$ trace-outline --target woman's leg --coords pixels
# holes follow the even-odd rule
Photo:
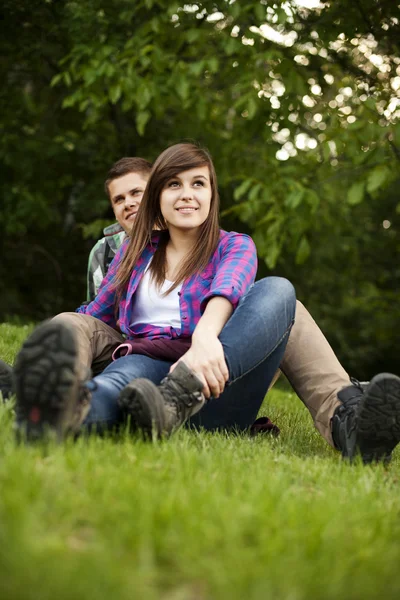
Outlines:
[[[266,367],[263,363],[236,381],[233,385],[228,385],[218,399],[211,398],[204,406],[201,411],[192,417],[187,424],[191,427],[202,428],[208,430],[226,430],[233,429],[239,431],[247,430],[255,421],[262,403],[268,390],[265,379]],[[279,365],[286,346],[287,336],[269,357],[269,365],[272,369],[274,364]]]
[[[82,425],[84,429],[95,429],[103,431],[114,428],[121,424],[124,418],[123,412],[119,406],[117,400],[121,391],[128,383],[137,378],[146,378],[157,384],[166,376],[172,363],[167,361],[156,360],[143,355],[128,355],[113,362],[99,375],[86,384],[91,393],[91,399],[90,410]]]
[[[229,380],[224,392],[218,399],[211,399],[205,407],[190,420],[191,424],[209,429],[222,428],[231,428],[244,429],[252,425],[275,373],[282,359],[294,319],[296,302],[294,289],[290,282],[282,278],[270,277],[256,282],[242,299],[232,316],[223,329],[219,337],[224,349],[225,357],[229,371]]]

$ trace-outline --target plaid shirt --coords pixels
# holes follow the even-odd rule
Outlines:
[[[240,299],[249,289],[255,278],[257,267],[257,257],[255,245],[248,235],[221,230],[218,246],[204,270],[193,275],[184,281],[179,295],[180,301],[181,330],[170,327],[156,327],[150,324],[138,324],[131,328],[131,317],[134,294],[151,259],[155,252],[160,236],[155,232],[151,243],[145,249],[133,269],[128,285],[123,294],[119,307],[118,325],[121,331],[129,340],[138,337],[147,337],[151,339],[162,338],[172,339],[191,336],[206,307],[208,300],[216,295],[227,298],[235,309]],[[76,311],[98,318],[113,328],[118,328],[114,313],[114,303],[116,298],[115,279],[119,264],[130,241],[126,240],[122,245],[111,264],[95,299],[90,304],[80,306]]]
[[[87,278],[87,301],[91,302],[96,296],[106,273],[117,251],[120,247],[127,236],[122,227],[117,222],[105,228],[103,232],[105,236],[97,242],[90,252],[88,263]]]

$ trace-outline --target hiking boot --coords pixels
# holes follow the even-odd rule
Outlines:
[[[54,435],[59,442],[68,431],[76,432],[88,412],[90,405],[90,392],[83,384],[80,374],[81,368],[79,364],[74,332],[72,328],[62,323],[49,320],[38,326],[23,345],[17,357],[14,369],[14,387],[16,395],[16,431],[19,438],[29,441],[39,440]]]
[[[126,414],[131,417],[131,427],[141,430],[145,437],[149,438],[153,435],[158,438],[170,435],[187,420],[201,409],[205,403],[205,398],[202,392],[203,385],[200,379],[188,368],[186,364],[180,361],[174,370],[162,380],[159,386],[147,379],[139,378],[132,381],[121,391],[118,402]]]
[[[332,434],[335,445],[342,453],[343,457],[352,460],[359,454],[365,464],[377,461],[390,462],[392,451],[400,440],[400,378],[391,374],[383,373],[375,376],[369,384],[361,384],[352,379],[353,385],[346,387],[337,394],[343,404],[336,408],[332,421]]]
[[[13,392],[13,370],[11,366],[4,361],[0,360],[0,392],[2,396],[3,402],[10,398]]]

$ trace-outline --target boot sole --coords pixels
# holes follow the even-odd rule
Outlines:
[[[77,355],[73,331],[63,324],[47,321],[38,327],[26,341],[23,345],[17,357],[14,369],[14,386],[16,395],[17,431],[17,437],[32,441],[54,436],[59,440],[63,439],[69,415],[74,411],[76,403],[78,383],[76,373]]]
[[[149,380],[143,378],[139,378],[134,380],[121,391],[118,401],[119,405],[123,410],[131,419],[131,426],[133,430],[137,429],[141,431],[145,439],[159,438],[162,437],[165,426],[165,419],[163,403],[163,399],[156,385]]]
[[[390,460],[392,451],[400,441],[400,378],[392,374],[382,373],[373,378],[363,398],[358,417],[356,444],[361,454],[364,464],[382,460],[386,462]]]

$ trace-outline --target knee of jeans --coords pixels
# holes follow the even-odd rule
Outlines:
[[[275,300],[280,305],[285,307],[285,311],[292,321],[294,320],[296,305],[296,296],[294,287],[288,279],[282,277],[272,276],[258,281],[254,286],[259,286],[259,290],[262,298],[266,304],[266,310],[270,306],[271,300]]]
[[[271,276],[260,280],[254,286],[261,286],[265,294],[272,294],[276,296],[283,301],[291,303],[295,306],[296,300],[295,290],[292,283],[288,279],[281,277],[275,276]]]
[[[134,379],[141,377],[146,377],[146,373],[143,369],[143,362],[149,359],[140,355],[127,355],[116,360],[110,363],[99,376],[95,378],[96,382],[101,382],[102,384],[104,379],[107,383],[111,382],[111,385],[116,385],[122,388]]]

